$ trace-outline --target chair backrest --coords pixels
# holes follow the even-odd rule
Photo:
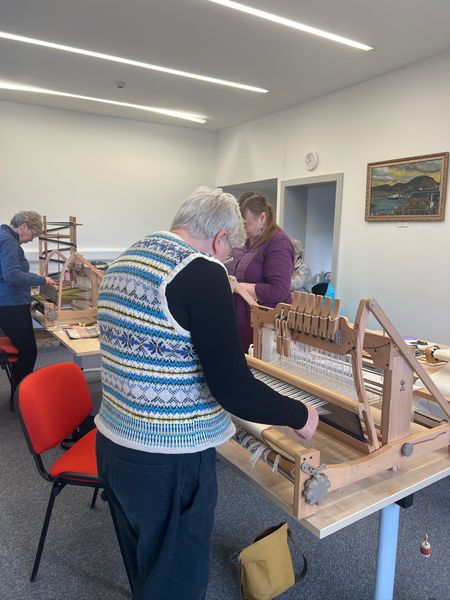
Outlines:
[[[22,380],[19,386],[17,394],[17,405],[31,454],[40,454],[54,447],[68,437],[71,433],[91,412],[93,408],[92,401],[88,385],[82,370],[73,363],[66,362],[44,367],[32,373]]]

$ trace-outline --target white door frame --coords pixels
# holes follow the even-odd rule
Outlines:
[[[307,186],[322,183],[336,183],[335,202],[335,207],[333,233],[332,258],[332,272],[333,284],[336,288],[338,281],[338,261],[341,221],[342,203],[343,173],[335,173],[287,180],[279,180],[279,184],[277,210],[277,220],[284,229],[284,211],[285,189],[290,187]]]

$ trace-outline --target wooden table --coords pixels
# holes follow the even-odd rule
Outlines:
[[[46,327],[42,315],[37,310],[31,310],[32,318],[42,326],[46,331],[52,335],[62,344],[71,351],[75,359],[80,359],[87,356],[100,356],[100,345],[99,338],[87,338],[76,340],[72,340],[67,334],[66,330],[73,319],[68,319],[67,322],[62,322],[50,327]]]
[[[70,338],[64,328],[56,326],[56,327],[46,329],[67,348],[72,352],[74,356],[79,358],[87,356],[100,355],[100,343],[99,338],[87,338],[74,340]]]
[[[396,502],[450,475],[450,456],[445,449],[408,461],[408,466],[395,472],[387,471],[332,493],[328,497],[315,515],[299,521],[305,527],[319,538],[323,538],[375,512],[380,512],[375,600],[390,600],[393,596],[397,543],[400,508]],[[273,473],[271,467],[259,460],[253,468],[249,460],[249,453],[233,440],[217,448],[219,458],[230,466],[288,514],[292,516],[293,492],[293,484],[277,473]],[[348,460],[348,449],[338,450],[339,444],[327,438],[331,447],[329,452],[334,454],[334,463]],[[317,432],[314,442],[323,435]]]

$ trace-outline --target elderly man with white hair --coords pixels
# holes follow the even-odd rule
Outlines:
[[[208,580],[210,540],[217,494],[215,447],[227,441],[236,431],[229,413],[250,421],[291,426],[303,437],[310,438],[317,427],[318,416],[315,411],[274,391],[254,378],[246,364],[235,319],[231,291],[224,263],[231,253],[231,248],[242,245],[245,234],[236,198],[218,189],[199,187],[181,205],[169,230],[150,234],[134,244],[108,268],[100,289],[98,310],[103,366],[102,371],[103,397],[96,423],[98,428],[97,447],[99,474],[104,483],[115,521],[122,553],[135,600],[200,600],[205,598]]]

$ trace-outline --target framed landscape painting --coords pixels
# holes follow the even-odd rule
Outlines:
[[[388,161],[369,163],[367,169],[366,204],[365,217],[366,221],[428,221],[444,219],[447,182],[448,160],[449,152],[426,155]]]

